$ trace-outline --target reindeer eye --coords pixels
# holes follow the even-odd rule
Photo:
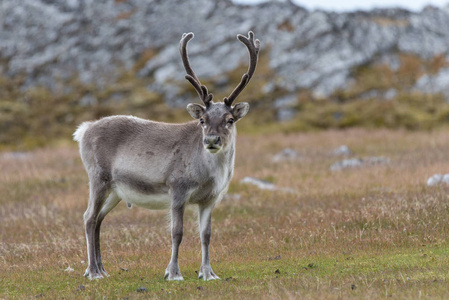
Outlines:
[[[205,123],[204,119],[200,119],[200,123],[203,124]]]
[[[230,118],[227,123],[232,125],[234,123],[234,119],[232,118]]]

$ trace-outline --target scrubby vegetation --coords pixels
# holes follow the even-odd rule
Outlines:
[[[251,102],[251,113],[247,116],[248,121],[240,127],[241,132],[294,132],[317,129],[358,127],[371,128],[404,128],[414,130],[438,128],[449,123],[449,104],[442,94],[425,94],[412,88],[423,74],[435,74],[442,68],[448,66],[445,58],[439,56],[425,61],[413,55],[398,55],[398,68],[393,70],[387,64],[369,65],[353,70],[354,81],[347,89],[337,91],[325,99],[320,98],[308,91],[297,91],[297,102],[289,107],[295,116],[292,120],[281,122],[277,121],[277,110],[273,105],[276,99],[291,93],[277,87],[264,93],[264,87],[275,79],[274,73],[269,69],[267,56],[262,54],[255,77],[238,100]],[[35,87],[23,90],[24,79],[19,76],[13,79],[0,76],[0,145],[4,148],[27,149],[33,148],[57,141],[69,139],[75,127],[83,121],[90,120],[113,114],[132,114],[140,117],[169,122],[181,122],[191,120],[184,108],[189,101],[199,101],[195,92],[188,82],[174,83],[180,86],[178,93],[180,99],[186,99],[174,107],[169,107],[163,96],[150,88],[152,78],[141,78],[136,75],[137,67],[128,71],[124,71],[115,84],[104,87],[84,84],[76,78],[60,84],[61,88],[51,91],[47,88]],[[215,95],[215,99],[219,100],[228,95],[240,80],[240,76],[247,70],[244,65],[228,74],[229,80],[224,85],[211,79],[203,81]],[[141,65],[155,53],[148,50],[136,64]]]

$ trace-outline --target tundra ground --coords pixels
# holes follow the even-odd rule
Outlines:
[[[26,153],[0,153],[0,298],[165,298],[276,298],[345,299],[356,298],[373,299],[389,297],[397,299],[449,297],[449,186],[426,187],[426,179],[436,173],[449,173],[449,128],[429,132],[354,129],[342,131],[333,130],[285,135],[242,135],[238,136],[235,174],[227,196],[215,209],[212,218],[211,263],[215,272],[223,280],[207,282],[196,279],[201,260],[201,251],[197,228],[196,207],[191,207],[186,212],[184,236],[180,252],[180,266],[185,282],[168,282],[163,279],[164,271],[170,259],[171,243],[166,211],[150,211],[136,207],[129,209],[121,203],[106,218],[102,228],[102,250],[105,267],[111,277],[91,282],[82,276],[88,263],[82,216],[87,204],[88,181],[75,144],[42,149]],[[344,143],[355,153],[351,157],[362,158],[382,156],[390,159],[390,163],[332,172],[329,168],[334,162],[347,158],[334,156],[331,151]],[[270,181],[286,191],[260,190],[256,187],[239,183],[246,175]],[[287,147],[296,150],[299,155],[295,160],[276,162],[271,161],[275,154]]]

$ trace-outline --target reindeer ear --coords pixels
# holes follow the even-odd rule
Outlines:
[[[245,102],[240,102],[242,103],[237,103],[232,109],[232,113],[236,121],[242,118],[248,113],[249,109],[249,104]]]
[[[188,104],[187,106],[187,110],[192,117],[196,119],[200,119],[203,115],[205,111],[205,107],[202,106],[198,104]]]

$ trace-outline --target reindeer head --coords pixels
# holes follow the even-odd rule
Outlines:
[[[209,93],[207,87],[201,84],[195,73],[190,66],[186,47],[188,42],[194,37],[193,33],[183,34],[180,44],[180,52],[185,69],[188,74],[184,77],[193,85],[204,105],[196,104],[189,104],[186,108],[193,118],[198,119],[203,129],[203,146],[211,153],[216,153],[228,145],[231,138],[235,133],[235,123],[246,115],[249,109],[249,104],[245,102],[239,103],[233,106],[232,104],[236,98],[244,89],[253,75],[257,64],[260,43],[258,39],[254,40],[254,34],[250,31],[247,37],[241,35],[237,35],[238,40],[247,46],[250,58],[248,71],[243,75],[239,84],[229,96],[224,98],[222,102],[216,103],[212,101],[213,95]]]

